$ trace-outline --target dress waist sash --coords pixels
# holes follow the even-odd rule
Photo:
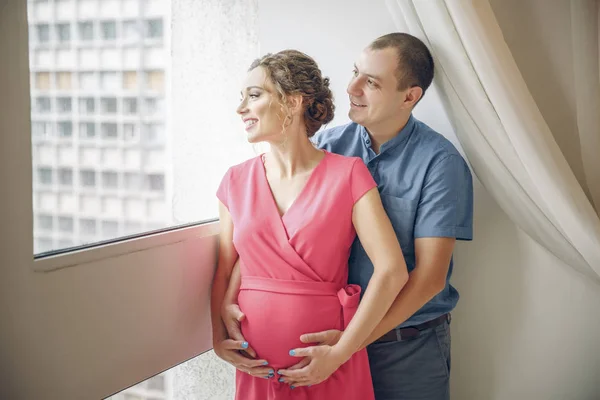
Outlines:
[[[342,308],[344,330],[354,315],[359,305],[361,289],[359,285],[351,284],[341,287],[338,283],[328,282],[310,281],[284,280],[252,276],[248,277],[242,277],[240,290],[255,290],[298,295],[321,296],[337,296]]]

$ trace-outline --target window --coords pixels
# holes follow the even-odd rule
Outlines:
[[[72,110],[72,103],[71,98],[64,97],[60,97],[58,98],[57,99],[57,111],[60,113],[70,113]]]
[[[149,144],[155,144],[163,142],[163,127],[158,124],[143,124],[142,129],[142,139],[144,143]]]
[[[79,224],[80,226],[80,230],[81,234],[85,235],[90,236],[96,235],[97,227],[96,220],[90,219],[81,219]]]
[[[90,187],[95,187],[96,183],[95,176],[95,171],[91,170],[82,170],[80,173],[80,184],[85,187],[92,188]]]
[[[164,177],[163,175],[155,174],[151,174],[147,176],[148,182],[148,186],[150,190],[155,191],[163,191],[164,189]]]
[[[117,221],[102,221],[102,235],[104,239],[112,238],[116,237],[119,233],[119,226]]]
[[[59,231],[65,233],[72,233],[73,231],[74,225],[74,221],[72,217],[69,217],[61,216],[59,217],[58,218],[58,223]]]
[[[34,107],[35,112],[40,113],[47,113],[51,112],[51,101],[49,97],[37,97],[35,100],[35,109]]]
[[[56,27],[56,32],[57,38],[59,42],[64,43],[71,41],[71,37],[70,24],[66,23],[62,24],[57,24]]]
[[[99,85],[98,84],[98,78],[96,74],[92,72],[83,72],[79,74],[79,85],[80,89],[92,91],[93,90],[97,90]]]
[[[103,172],[102,175],[102,183],[104,188],[107,189],[116,189],[118,186],[118,176],[116,172],[112,172],[108,171],[110,172]]]
[[[100,76],[101,80],[101,89],[105,90],[109,90],[113,91],[118,89],[117,73],[115,72],[102,72]]]
[[[118,135],[117,130],[117,124],[115,123],[102,123],[101,126],[101,134],[103,139],[115,140],[116,139]]]
[[[47,122],[34,121],[32,124],[32,136],[36,138],[43,139],[51,139],[53,131],[52,128],[52,123]]]
[[[127,71],[123,73],[123,88],[127,90],[132,90],[137,89],[137,72],[133,71]]]
[[[49,185],[53,183],[53,178],[52,169],[43,167],[44,168],[38,168],[38,182],[41,184],[45,185]]]
[[[45,43],[49,42],[50,38],[50,32],[49,25],[47,24],[37,24],[36,29],[37,39],[39,43]]]
[[[136,114],[137,112],[137,99],[135,98],[124,98],[123,101],[123,110],[124,114],[129,114],[127,115]]]
[[[91,122],[81,122],[79,126],[80,134],[80,138],[85,139],[92,139],[96,137],[95,123]]]
[[[101,25],[102,38],[105,40],[112,40],[116,39],[117,34],[116,33],[116,22],[112,21],[108,22],[102,22]]]
[[[40,214],[37,218],[37,223],[36,227],[40,229],[41,230],[48,231],[52,231],[53,229],[53,218],[51,215]]]
[[[123,137],[124,141],[129,142],[133,142],[137,141],[136,128],[135,124],[129,123],[125,123],[123,126]]]
[[[132,191],[136,191],[141,189],[141,175],[138,173],[131,173],[129,172],[124,174],[124,188],[127,190]]]
[[[163,23],[162,19],[153,19],[151,20],[147,20],[145,23],[145,36],[149,38],[162,38],[163,34]]]
[[[90,41],[94,39],[94,27],[92,22],[82,22],[78,24],[79,34],[79,39],[82,41]]]
[[[141,37],[140,30],[137,21],[129,20],[131,21],[124,21],[123,24],[123,35],[126,40],[131,42],[139,40]]]
[[[117,111],[117,99],[115,98],[102,98],[101,101],[101,112],[107,114],[115,114]]]
[[[164,89],[164,75],[163,71],[147,71],[146,74],[146,86],[151,90],[162,92]]]
[[[39,72],[34,76],[36,77],[35,88],[39,90],[48,90],[51,88],[50,73],[48,72]]]
[[[95,112],[95,102],[94,98],[81,98],[79,101],[79,112],[82,114],[91,114]]]
[[[71,186],[73,183],[73,172],[71,168],[61,168],[58,171],[59,184],[66,186]]]
[[[71,73],[69,72],[60,72],[56,74],[57,88],[60,90],[68,90],[72,89],[71,80]]]
[[[63,121],[57,123],[58,136],[62,138],[71,138],[72,136],[72,122],[68,121]]]

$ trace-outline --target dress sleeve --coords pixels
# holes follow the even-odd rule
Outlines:
[[[229,209],[229,189],[231,177],[231,167],[225,174],[221,181],[216,193],[218,199]]]
[[[368,169],[364,163],[361,158],[356,158],[353,163],[352,168],[350,179],[350,185],[353,203],[355,203],[366,193],[373,188],[377,187],[377,183],[376,183]]]

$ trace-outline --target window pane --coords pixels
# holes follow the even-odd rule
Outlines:
[[[44,7],[29,13],[30,58],[34,68],[31,77],[31,130],[33,149],[34,251],[59,250],[56,246],[75,246],[210,218],[217,217],[216,187],[227,167],[255,155],[253,147],[247,143],[236,112],[240,79],[244,77],[249,64],[258,54],[256,2],[240,2],[228,12],[206,0],[187,2],[197,16],[191,25],[178,30],[188,33],[183,37],[172,37],[170,20],[172,2],[167,0],[69,1],[46,1]],[[186,51],[177,51],[178,61],[174,62],[172,45],[187,42]],[[186,168],[184,182],[177,182],[175,170],[185,163]],[[191,187],[199,190],[189,195],[177,195],[177,189]],[[177,215],[175,204],[194,204]],[[185,65],[175,83],[172,70]],[[183,120],[175,123],[168,118],[176,111]],[[188,52],[193,43],[202,44],[196,52]],[[167,96],[167,89],[173,89],[173,95]],[[240,24],[240,17],[251,22]],[[181,157],[194,157],[184,162]],[[184,87],[195,88],[186,93]],[[172,19],[175,24],[184,19]]]

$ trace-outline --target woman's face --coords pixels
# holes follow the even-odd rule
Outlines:
[[[241,117],[244,123],[249,143],[255,143],[265,141],[270,142],[281,141],[282,129],[284,117],[273,84],[262,67],[257,67],[248,73],[241,92],[241,102],[236,111]]]

